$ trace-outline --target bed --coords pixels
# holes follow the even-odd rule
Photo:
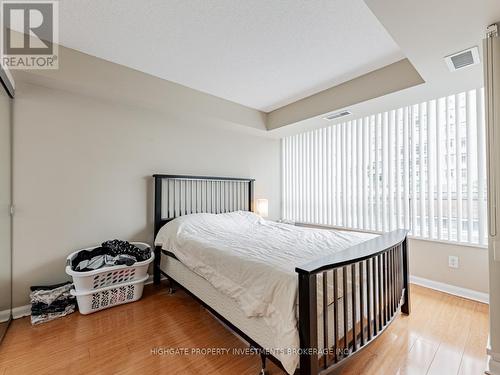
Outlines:
[[[155,260],[154,275],[155,283],[159,283],[162,273],[173,284],[181,286],[231,329],[261,353],[265,370],[265,359],[269,358],[288,373],[315,374],[330,372],[353,357],[380,335],[400,311],[408,315],[410,305],[407,291],[408,279],[408,261],[406,243],[406,231],[400,230],[381,235],[355,232],[301,227],[264,220],[251,212],[254,179],[167,175],[155,175]]]

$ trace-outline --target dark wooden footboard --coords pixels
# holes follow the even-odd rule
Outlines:
[[[410,314],[408,258],[406,230],[396,230],[360,244],[346,250],[296,268],[299,280],[299,307],[300,355],[300,375],[327,373],[339,366],[369,344],[382,333],[400,310],[405,314]],[[318,329],[318,314],[323,317],[322,331]],[[322,298],[318,299],[318,282],[322,293]],[[329,298],[333,298],[332,308],[328,307]],[[333,324],[329,324],[330,314],[333,314]],[[320,339],[323,344],[320,348]]]

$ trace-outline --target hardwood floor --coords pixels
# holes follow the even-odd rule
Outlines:
[[[68,317],[38,326],[31,327],[28,317],[14,321],[0,349],[0,375],[23,374],[174,374],[259,374],[260,360],[257,355],[238,355],[230,353],[207,355],[198,354],[180,355],[165,354],[161,355],[152,353],[155,348],[246,348],[244,344],[227,330],[195,301],[181,291],[168,295],[165,287],[147,286],[142,301],[85,316],[75,313]],[[383,335],[357,358],[340,370],[341,375],[365,374],[370,375],[478,375],[483,373],[486,361],[485,351],[488,333],[488,309],[486,305],[412,285],[411,289],[413,310],[411,316],[399,316]],[[281,370],[271,364],[269,368],[271,374],[282,374]]]

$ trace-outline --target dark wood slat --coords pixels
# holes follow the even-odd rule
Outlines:
[[[327,286],[328,280],[328,274],[325,270],[323,273],[323,341],[324,345],[323,346],[325,350],[324,359],[324,366],[325,370],[329,365],[328,354],[328,290]]]
[[[210,212],[217,213],[217,205],[216,198],[217,196],[214,187],[215,183],[214,181],[210,181],[210,210],[208,210],[208,205],[207,208],[207,212]],[[207,185],[208,187],[208,182]]]
[[[337,363],[338,361],[338,339],[339,317],[338,294],[338,276],[337,269],[333,269],[333,284],[334,312],[333,310],[334,316],[334,336],[333,334],[334,340],[334,362]]]
[[[401,246],[398,247],[397,256],[397,262],[398,280],[398,304],[401,300],[401,296],[402,296],[401,292],[402,288],[402,277],[400,272],[401,270],[400,260],[401,250]]]
[[[161,218],[162,214],[162,181],[160,180],[155,180],[155,186],[154,184],[155,192],[155,206],[154,221],[155,223],[154,234],[156,238],[156,235],[160,229]]]
[[[392,314],[391,309],[391,303],[390,282],[390,252],[389,250],[386,254],[386,259],[387,277],[386,275],[387,283],[387,304],[388,302],[387,311],[387,322],[389,322],[391,318]]]
[[[173,184],[173,209],[174,217],[177,217],[177,210],[176,205],[177,207],[176,201],[177,203],[176,196],[176,182],[174,179]]]
[[[218,213],[223,213],[223,209],[224,205],[222,193],[223,188],[222,185],[225,182],[219,181],[217,181],[216,184],[216,191],[218,202],[217,207],[218,205]]]
[[[248,187],[249,192],[248,195],[248,211],[252,211],[253,213],[253,202],[254,186],[254,182],[253,180],[249,182]]]
[[[393,303],[392,282],[392,273],[391,258],[392,250],[387,251],[387,280],[388,278],[387,286],[388,300],[389,304],[388,311],[388,319],[389,321],[393,314]]]
[[[393,256],[394,252],[394,248],[390,250],[389,255],[390,263],[389,261],[390,271],[390,285],[391,305],[391,317],[394,313],[395,309],[395,304],[394,283],[394,269],[393,264],[394,260]]]
[[[389,319],[389,309],[388,292],[387,277],[388,279],[387,270],[387,252],[386,252],[384,253],[383,254],[383,278],[384,308],[384,325],[386,325]]]
[[[392,281],[393,301],[393,313],[395,313],[397,309],[397,279],[395,263],[395,256],[397,248],[398,247],[396,247],[392,249],[391,253],[391,257],[392,261],[391,260],[392,272]]]
[[[379,322],[379,327],[381,331],[383,327],[383,310],[382,289],[382,255],[378,255],[377,259],[378,269],[378,300]]]
[[[360,344],[362,347],[365,343],[365,339],[364,314],[365,300],[364,283],[365,285],[364,278],[364,274],[365,274],[364,270],[364,266],[367,261],[363,261],[359,263],[360,284],[359,282],[360,290],[359,294],[360,298]]]
[[[352,331],[353,351],[354,353],[357,349],[357,342],[356,321],[356,312],[357,308],[356,293],[357,290],[356,285],[356,263],[351,264],[351,285],[352,307]]]
[[[367,337],[368,341],[371,340],[372,336],[372,329],[371,331],[372,322],[371,305],[372,307],[371,301],[372,289],[372,282],[371,277],[372,279],[371,270],[371,264],[373,263],[373,259],[368,259],[366,264],[367,282]]]
[[[205,212],[209,212],[208,210],[208,206],[210,200],[211,203],[211,199],[209,200],[209,181],[206,181],[205,184]],[[212,189],[210,189],[210,197],[212,197],[212,193],[213,193]],[[212,211],[213,213],[213,206],[210,202]],[[210,182],[210,187],[212,187],[212,182]],[[202,206],[203,208],[203,205]]]
[[[224,212],[229,212],[230,210],[230,192],[228,188],[228,184],[227,181],[225,181],[223,182],[224,186],[224,199],[225,203]]]
[[[160,229],[159,224],[160,226],[161,220],[161,215],[162,207],[161,209],[162,201],[162,181],[158,179],[155,182],[155,214],[154,221],[155,225],[154,232],[155,237]],[[156,246],[154,252],[155,256],[154,263],[154,270],[153,268],[154,273],[153,278],[154,284],[159,285],[161,281],[160,265],[161,255],[161,250]]]
[[[399,266],[398,264],[399,274],[399,283],[400,297],[401,299],[403,295],[404,281],[403,274],[402,261],[403,257],[402,256],[402,248],[403,250],[402,244],[399,248],[398,255],[399,260],[398,258]]]
[[[185,191],[185,196],[184,205],[185,215],[189,214],[188,213],[187,206],[187,199],[188,193],[187,195],[188,189],[188,181],[185,181],[184,185]]]
[[[198,207],[198,195],[197,197],[198,190],[197,181],[194,181],[193,184],[193,205],[192,209],[193,213],[197,213]]]
[[[224,207],[223,212],[228,212],[228,196],[227,181],[223,181],[222,184],[221,194],[223,194],[223,205]]]
[[[399,281],[400,297],[402,297],[403,284],[402,265],[402,245],[399,246],[398,257],[398,263],[399,277]]]
[[[223,205],[222,200],[222,189],[220,180],[215,182],[216,186],[216,190],[217,204],[217,213],[222,213],[222,209]]]
[[[373,269],[372,267],[373,287],[373,313],[374,331],[373,335],[375,336],[377,333],[379,329],[377,311],[378,313],[378,307],[380,303],[379,301],[377,283],[378,278],[377,276],[378,262],[377,264],[378,259],[379,258],[376,257],[372,258],[372,262]]]
[[[403,252],[403,247],[401,244],[399,253],[399,257],[400,267],[399,265],[400,273],[400,284],[401,298],[402,296],[402,295],[404,287],[404,283],[403,266],[403,255],[402,250]]]
[[[344,266],[342,270],[343,270],[342,274],[343,278],[343,289],[342,293],[343,303],[343,314],[344,322],[343,320],[344,330],[344,346],[343,357],[349,348],[349,344],[347,335],[348,331],[348,309],[347,286],[347,266]]]
[[[391,278],[391,291],[390,289],[391,295],[391,316],[395,314],[396,308],[395,310],[396,302],[395,304],[396,299],[395,290],[395,278],[396,280],[394,265],[394,255],[396,247],[395,247],[391,249],[390,254],[390,258]]]
[[[299,275],[299,331],[301,346],[302,349],[307,349],[306,353],[300,355],[300,370],[305,374],[318,374],[318,362],[317,347],[318,343],[317,320],[317,281],[315,273],[314,275]]]
[[[404,302],[400,310],[405,314],[410,314],[411,309],[410,305],[409,284],[409,261],[407,241],[406,239],[402,244],[402,260],[403,278],[404,298]]]

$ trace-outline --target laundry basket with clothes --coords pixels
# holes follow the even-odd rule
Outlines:
[[[148,244],[137,242],[130,242],[118,240],[105,241],[99,246],[79,250],[72,253],[67,257],[66,273],[72,276],[75,288],[72,293],[77,299],[80,313],[87,314],[117,305],[141,299],[144,282],[150,277],[147,273],[149,265],[154,259],[154,254]]]
[[[150,247],[142,248],[126,241],[116,240],[111,240],[102,243],[100,247],[97,247],[90,250],[87,249],[79,251],[76,256],[71,261],[71,266],[73,270],[80,272],[84,272],[98,269],[104,267],[108,267],[116,265],[124,265],[131,266],[135,263],[147,260],[151,257],[151,252]]]

